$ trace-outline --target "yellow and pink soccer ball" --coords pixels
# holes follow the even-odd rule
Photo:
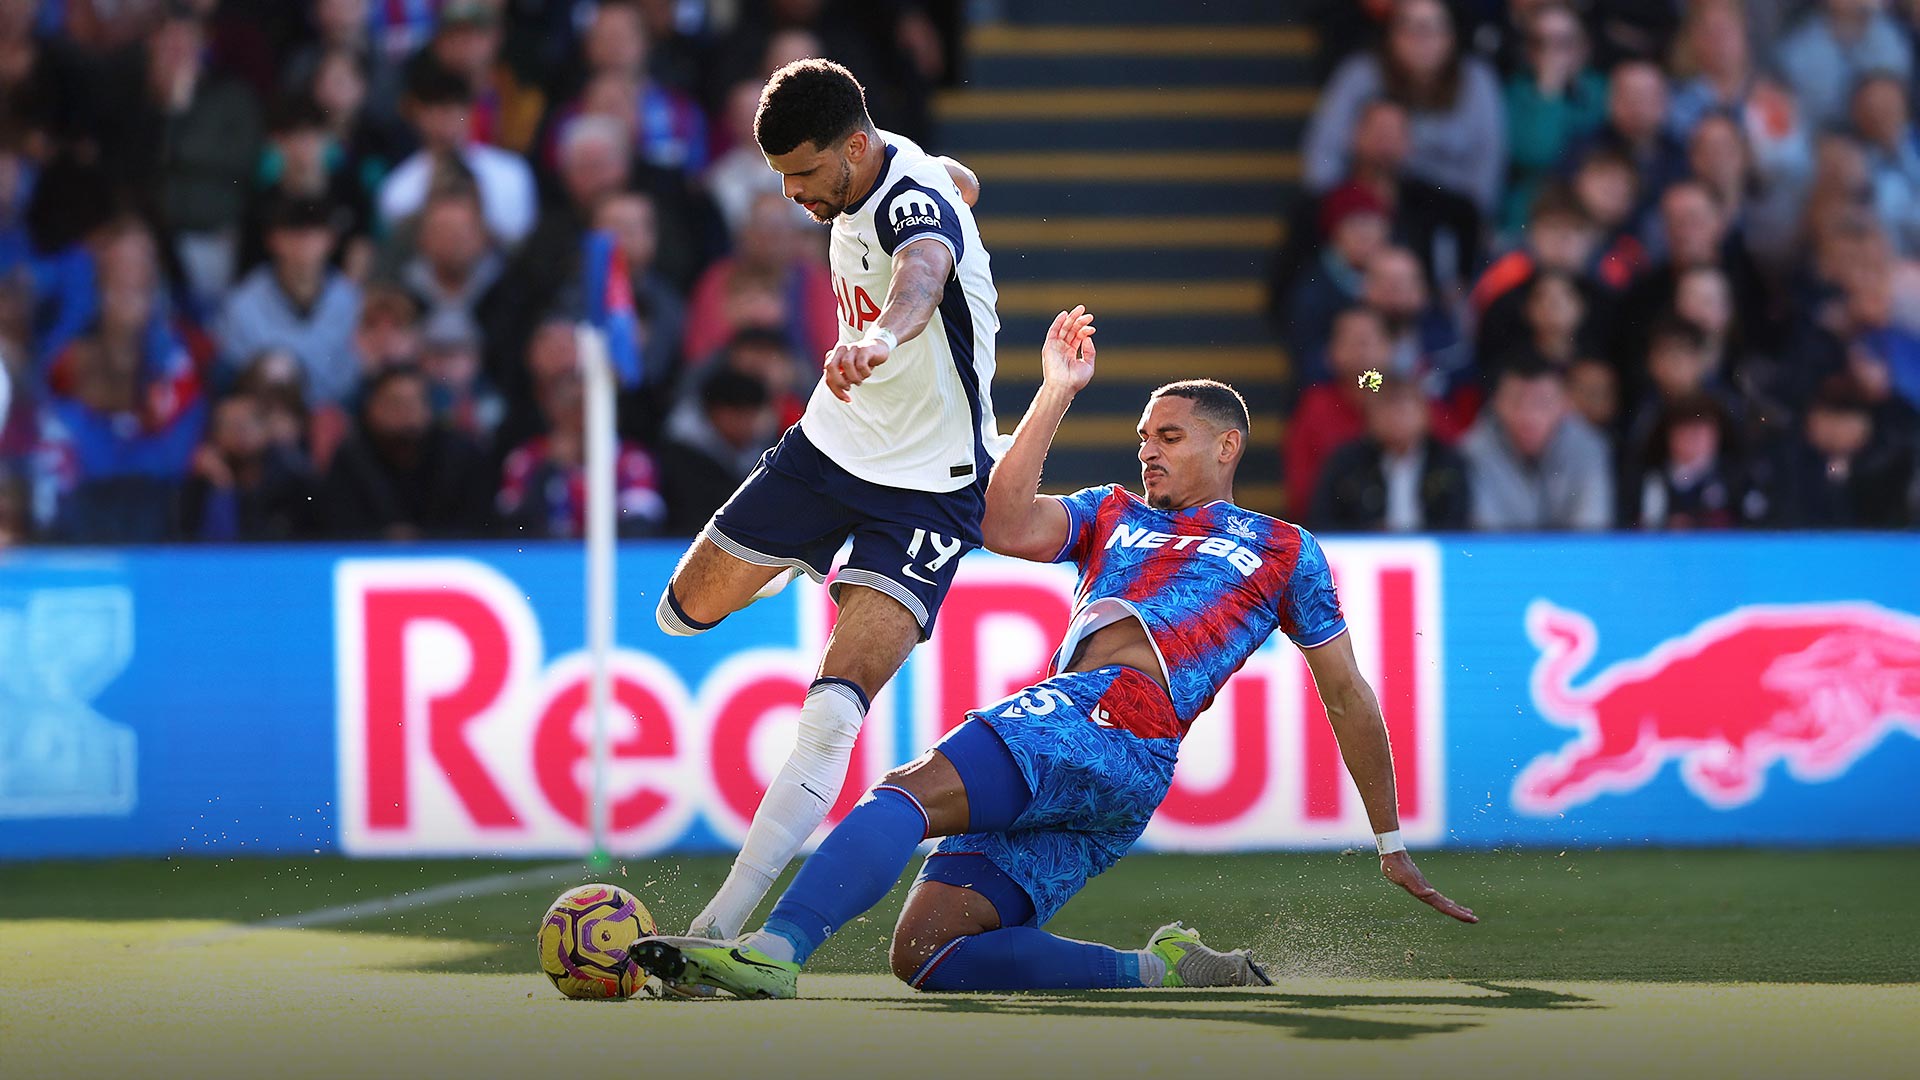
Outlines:
[[[548,910],[536,934],[541,968],[567,998],[590,1000],[624,1000],[641,992],[650,977],[627,955],[635,940],[656,933],[656,922],[646,907],[632,894],[614,885],[595,883],[572,888],[558,898]]]

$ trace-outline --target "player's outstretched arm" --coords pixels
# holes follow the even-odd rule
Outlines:
[[[1093,317],[1082,306],[1057,315],[1042,347],[1043,384],[1019,425],[1011,447],[993,469],[987,489],[985,514],[982,526],[985,546],[998,553],[1038,561],[1053,560],[1066,544],[1071,523],[1067,511],[1057,499],[1037,495],[1046,454],[1074,395],[1089,382],[1094,370]]]
[[[1377,699],[1357,664],[1349,635],[1344,633],[1324,644],[1303,651],[1347,767],[1354,779],[1375,834],[1397,834],[1399,830],[1396,789],[1386,726]],[[1404,847],[1381,853],[1382,875],[1440,912],[1470,924],[1479,920],[1471,910],[1447,898],[1428,883]]]
[[[823,375],[830,391],[843,401],[851,401],[850,389],[870,378],[873,368],[887,361],[895,344],[913,339],[925,329],[944,294],[945,284],[954,271],[954,254],[944,243],[923,237],[909,242],[894,254],[892,278],[887,301],[866,338],[837,346],[827,354]]]

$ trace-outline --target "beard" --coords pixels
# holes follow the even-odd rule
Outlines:
[[[841,159],[839,177],[832,191],[824,198],[816,201],[822,208],[822,212],[815,212],[809,208],[808,213],[818,222],[824,224],[830,223],[844,212],[851,201],[851,191],[852,173],[851,166],[845,161]]]

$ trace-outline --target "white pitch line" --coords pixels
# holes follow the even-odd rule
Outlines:
[[[437,885],[389,897],[318,909],[304,913],[262,920],[249,925],[259,929],[295,929],[336,924],[392,912],[409,910],[441,903],[487,896],[513,891],[524,885],[547,883],[581,876],[581,864],[559,864],[551,866]]]
[[[321,908],[293,915],[281,916],[225,928],[174,943],[176,947],[215,944],[256,931],[272,929],[298,929],[332,925],[393,912],[411,910],[438,904],[516,891],[524,886],[582,879],[584,867],[578,863],[566,863],[442,884],[382,898]]]

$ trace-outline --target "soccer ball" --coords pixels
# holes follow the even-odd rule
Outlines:
[[[595,1000],[623,1000],[640,992],[649,975],[628,957],[628,950],[637,939],[656,933],[656,921],[636,897],[615,885],[596,883],[571,888],[552,904],[538,929],[537,940],[541,968],[567,998]]]

